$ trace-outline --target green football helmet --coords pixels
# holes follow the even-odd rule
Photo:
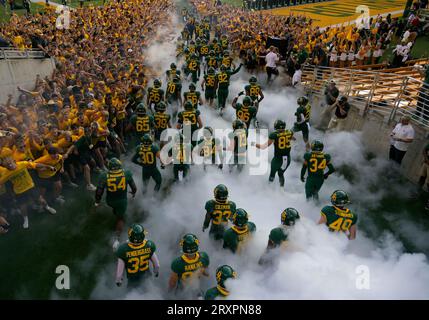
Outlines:
[[[249,96],[245,96],[243,99],[243,105],[247,107],[251,105],[252,103],[251,97]]]
[[[239,227],[243,227],[247,224],[248,220],[248,214],[244,209],[240,208],[238,208],[235,213],[233,217],[233,224]]]
[[[184,51],[185,55],[186,54],[190,52],[189,48],[185,48]]]
[[[277,119],[274,123],[274,129],[277,130],[284,130],[286,128],[286,124],[285,121],[281,120],[282,119]]]
[[[195,60],[198,59],[198,55],[195,53],[194,52],[191,56],[191,59]]]
[[[222,202],[226,202],[228,197],[228,190],[226,186],[222,184],[220,184],[216,186],[214,190],[214,196],[217,201]]]
[[[147,112],[145,107],[143,103],[139,103],[136,108],[135,111],[136,114],[139,115],[145,115]]]
[[[295,224],[296,222],[296,220],[300,219],[300,217],[298,211],[294,208],[286,208],[281,214],[281,223],[284,225],[291,226]]]
[[[224,52],[223,50],[223,56],[225,57],[229,57],[229,51],[225,50]]]
[[[128,230],[128,234],[129,242],[130,242],[137,245],[142,243],[144,241],[145,237],[145,231],[143,226],[139,224],[134,224],[130,226]]]
[[[161,86],[161,81],[159,79],[155,79],[153,83],[153,86],[156,88],[160,88]]]
[[[211,66],[208,70],[208,74],[213,75],[215,74],[215,69],[212,67]]]
[[[148,146],[152,145],[153,141],[150,135],[148,134],[144,134],[141,138],[141,143],[142,141],[143,145]]]
[[[216,280],[219,285],[224,288],[225,288],[224,282],[228,279],[232,278],[236,278],[237,276],[236,272],[234,270],[231,266],[227,265],[222,265],[216,269]]]
[[[197,237],[193,234],[192,234],[189,233],[184,235],[180,243],[182,247],[182,250],[184,253],[191,254],[198,252],[199,248],[199,241]]]
[[[238,119],[237,119],[233,121],[232,126],[234,130],[238,129],[242,129],[245,128],[245,124],[242,120]]]
[[[314,151],[323,151],[324,145],[321,141],[317,140],[314,140],[311,145],[311,150]]]
[[[350,203],[349,197],[347,193],[345,191],[341,190],[336,190],[332,193],[331,198],[331,203],[335,206],[341,207]]]
[[[223,63],[220,67],[221,72],[222,71],[226,71],[227,69],[227,65],[226,67]]]
[[[269,235],[269,240],[276,246],[281,245],[282,242],[286,240],[287,240],[287,234],[286,234],[284,229],[282,228],[276,228],[272,230],[271,231]]]
[[[155,110],[159,112],[161,112],[166,111],[166,107],[167,109],[165,102],[161,101],[155,106]]]
[[[120,160],[114,157],[109,160],[107,166],[109,171],[116,171],[122,169],[122,164]]]
[[[193,82],[189,84],[189,90],[191,91],[195,91],[196,89],[196,87],[195,82],[194,84]]]
[[[257,78],[255,76],[251,76],[250,80],[249,78],[249,83],[252,84],[258,83],[257,82]]]
[[[304,106],[308,103],[308,99],[304,96],[301,97],[297,99],[297,104],[300,106]]]
[[[170,69],[171,69],[175,70],[177,67],[175,63],[171,63],[170,65]]]
[[[214,55],[215,57],[215,51],[214,50],[210,50],[209,52],[209,56],[213,57]]]
[[[186,101],[184,107],[184,109],[189,111],[194,109],[193,105],[191,101]]]

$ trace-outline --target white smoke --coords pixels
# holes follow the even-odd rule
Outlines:
[[[207,252],[210,258],[210,277],[201,283],[204,290],[215,285],[215,269],[222,264],[229,264],[238,272],[238,280],[228,281],[232,299],[429,299],[429,264],[425,255],[420,253],[406,254],[400,240],[387,231],[377,239],[370,239],[360,226],[363,219],[366,223],[372,222],[367,212],[377,207],[386,192],[381,187],[376,191],[369,191],[386,169],[386,162],[381,159],[365,160],[365,147],[358,132],[325,133],[312,129],[310,133],[310,139],[320,138],[325,144],[325,151],[332,155],[332,162],[336,168],[346,166],[354,169],[357,173],[354,183],[350,183],[339,171],[325,181],[320,193],[320,204],[305,201],[304,185],[299,178],[305,148],[301,133],[297,133],[292,149],[292,162],[285,174],[285,190],[280,189],[277,178],[272,184],[268,184],[268,172],[262,175],[249,175],[246,169],[240,174],[228,172],[227,166],[221,171],[213,166],[204,171],[202,166],[192,166],[189,181],[172,185],[165,193],[155,194],[152,190],[154,185],[152,180],[147,194],[130,201],[130,212],[136,211],[139,216],[135,219],[129,219],[128,223],[141,222],[149,233],[147,237],[155,242],[161,265],[160,276],[150,281],[144,293],[132,292],[114,286],[115,261],[105,267],[92,294],[92,298],[158,299],[173,298],[167,291],[171,261],[180,255],[179,239],[187,232],[195,233],[200,240],[200,250]],[[213,197],[213,188],[220,182],[228,186],[230,199],[250,213],[250,220],[258,226],[255,235],[242,255],[234,255],[221,248],[221,243],[214,243],[202,229],[205,202]],[[329,204],[329,197],[334,189],[345,189],[350,195],[352,200],[351,209],[359,215],[357,239],[351,242],[342,234],[329,233],[327,228],[316,224],[322,207]],[[288,128],[292,127],[295,120],[296,101],[300,94],[291,88],[272,88],[264,90],[266,98],[261,104],[258,114],[259,121],[271,129],[275,118],[285,119]],[[290,234],[289,248],[278,250],[278,264],[268,269],[258,266],[258,260],[265,250],[270,230],[280,224],[280,214],[286,207],[295,207],[300,213],[301,219]],[[176,62],[174,40],[154,43],[147,51],[149,64],[162,73],[169,68],[170,62]],[[230,128],[235,113],[230,104],[222,117],[206,106],[200,107],[203,123],[216,129]],[[397,231],[414,239],[415,243],[427,248],[427,234],[418,226],[399,219]],[[231,78],[229,101],[244,88],[250,75],[243,71]],[[369,289],[358,289],[357,285],[362,267],[369,272]],[[172,183],[172,167],[168,166],[162,171],[164,187]],[[133,170],[135,179],[141,189],[140,168],[126,161],[126,167]],[[394,192],[404,187],[390,187],[385,189]],[[257,76],[262,84],[266,79],[262,73]],[[270,161],[273,154],[272,146],[268,152]],[[167,27],[163,32],[168,34],[172,29]],[[260,140],[265,143],[267,136],[263,135]],[[182,87],[187,91],[187,81]]]

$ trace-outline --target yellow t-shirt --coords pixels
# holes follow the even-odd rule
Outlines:
[[[29,190],[35,186],[32,178],[27,169],[36,169],[36,164],[32,162],[25,161],[21,161],[16,163],[17,168],[14,170],[9,170],[0,166],[0,184],[4,184],[5,182],[10,181],[13,186],[13,190],[16,195],[21,194]]]
[[[47,154],[35,160],[34,163],[39,163],[52,166],[55,167],[55,171],[43,169],[37,169],[38,175],[41,178],[49,178],[55,175],[62,167],[62,155],[59,155],[57,159],[52,159],[51,155]]]

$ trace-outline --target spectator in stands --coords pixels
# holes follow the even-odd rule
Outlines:
[[[395,126],[390,135],[391,139],[390,144],[391,144],[389,154],[389,159],[399,164],[400,165],[408,149],[409,145],[413,142],[415,133],[414,129],[410,123],[410,116],[403,116],[398,124]]]
[[[331,105],[329,109],[331,113],[335,108],[335,111],[330,121],[328,126],[328,130],[337,131],[341,131],[344,129],[345,121],[348,115],[348,113],[350,109],[350,105],[346,96],[342,96],[332,105]]]

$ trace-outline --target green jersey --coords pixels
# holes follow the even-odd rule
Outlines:
[[[171,155],[173,159],[173,163],[176,164],[191,164],[192,158],[192,145],[189,143],[177,143],[175,144],[174,144],[171,151]]]
[[[227,201],[224,203],[219,202],[215,200],[210,200],[206,202],[205,208],[206,212],[206,217],[204,223],[204,228],[207,228],[211,220],[212,223],[210,229],[210,233],[214,234],[216,239],[222,239],[225,229],[228,225],[229,221],[231,221],[232,217],[235,213],[236,209],[236,204],[231,201]]]
[[[149,145],[151,146],[146,146],[142,144],[140,144],[136,149],[135,154],[132,159],[132,162],[142,166],[143,170],[146,169],[152,169],[156,168],[157,161],[156,160],[156,156],[159,151],[159,147],[155,144]]]
[[[200,64],[199,60],[193,59],[189,59],[187,63],[187,69],[191,72],[197,72],[200,68]]]
[[[228,135],[229,139],[234,139],[234,154],[239,155],[245,155],[248,147],[247,134],[247,130],[245,129],[236,129]]]
[[[206,252],[197,252],[195,258],[190,259],[184,254],[172,261],[171,267],[172,271],[178,275],[178,287],[185,286],[199,278],[204,269],[208,267],[210,262],[209,257]]]
[[[311,110],[311,106],[309,103],[304,107],[302,106],[298,107],[296,112],[295,115],[297,117],[297,121],[298,123],[309,122],[310,118]]]
[[[239,67],[232,71],[228,70],[219,72],[217,75],[216,74],[219,89],[228,89],[228,88],[230,84],[230,77],[234,74],[238,73],[240,71],[241,67],[241,64]]]
[[[138,245],[135,245],[131,243],[125,243],[119,246],[117,250],[116,254],[118,258],[124,261],[128,280],[138,280],[143,276],[148,274],[149,268],[149,261],[156,250],[155,244],[150,240],[144,240],[142,244]]]
[[[218,59],[215,57],[209,57],[207,60],[207,66],[209,67],[213,67],[215,69],[219,68],[218,67]]]
[[[155,130],[159,133],[168,128],[168,124],[170,120],[171,116],[168,114],[164,112],[155,112],[153,117],[154,119],[154,124]]]
[[[236,110],[236,117],[246,123],[247,128],[249,128],[251,121],[256,115],[257,114],[257,110],[256,107],[252,106],[246,107],[242,105],[237,105],[234,107]]]
[[[228,68],[230,68],[232,64],[232,60],[234,60],[230,57],[223,57],[222,59],[222,63],[220,63],[224,65]]]
[[[180,76],[181,72],[180,70],[174,69],[170,69],[166,71],[166,73],[167,79],[172,80],[176,75]]]
[[[190,101],[195,109],[198,107],[198,104],[201,94],[199,91],[193,91],[195,92],[188,91],[190,92],[184,92],[184,101]]]
[[[245,89],[246,94],[248,97],[249,95],[253,102],[254,101],[258,100],[258,99],[261,94],[262,90],[259,84],[252,85],[254,84],[250,85],[247,85],[246,84]]]
[[[329,228],[330,231],[342,231],[344,232],[349,230],[357,221],[357,215],[348,209],[344,209],[344,210],[334,206],[325,206],[321,211],[321,215],[325,217],[327,221],[326,224]]]
[[[177,100],[179,99],[181,94],[182,84],[180,83],[176,83],[172,81],[169,81],[167,84],[166,95],[166,99],[169,101]]]
[[[148,105],[154,104],[158,104],[163,98],[164,96],[164,92],[162,89],[158,88],[157,88],[152,87],[148,88]]]
[[[101,191],[107,188],[106,199],[107,201],[114,200],[127,200],[127,195],[128,185],[131,184],[135,185],[131,172],[127,170],[119,169],[121,170],[113,171],[103,172],[100,176],[98,187]]]
[[[217,152],[216,147],[221,146],[220,144],[220,140],[218,139],[213,138],[207,139],[202,138],[198,143],[198,147],[200,151],[200,156],[204,157],[205,161],[204,163],[206,163],[206,161],[210,161],[212,165],[216,163],[216,154]]]
[[[325,168],[329,165],[331,160],[331,156],[328,154],[323,153],[323,152],[314,151],[312,152],[305,153],[304,158],[307,162],[308,170],[308,176],[311,177],[323,177],[325,172]]]
[[[245,227],[239,229],[237,226],[233,226],[229,229],[225,231],[223,238],[224,242],[223,243],[223,248],[229,248],[233,253],[240,252],[243,245],[247,242],[253,232],[254,233],[256,230],[256,225],[252,222],[247,222]]]
[[[216,80],[216,75],[212,74],[213,75],[207,74],[204,77],[205,86],[206,90],[215,90],[216,88],[217,83]]]
[[[178,117],[178,123],[182,125],[183,127],[187,125],[191,125],[191,131],[193,132],[198,129],[198,118],[200,115],[200,111],[195,109],[191,111],[186,110],[179,112]]]
[[[293,132],[289,130],[277,130],[269,134],[269,139],[273,141],[274,145],[274,156],[277,157],[281,157],[286,156],[290,154],[291,147],[291,143],[293,136]]]
[[[207,56],[209,53],[209,46],[206,44],[202,44],[204,45],[200,46],[199,51],[200,56]]]
[[[135,114],[131,116],[130,121],[133,126],[135,130],[135,132],[138,136],[142,136],[147,133],[150,133],[151,131],[154,127],[154,120],[152,116],[150,115],[139,116]]]

